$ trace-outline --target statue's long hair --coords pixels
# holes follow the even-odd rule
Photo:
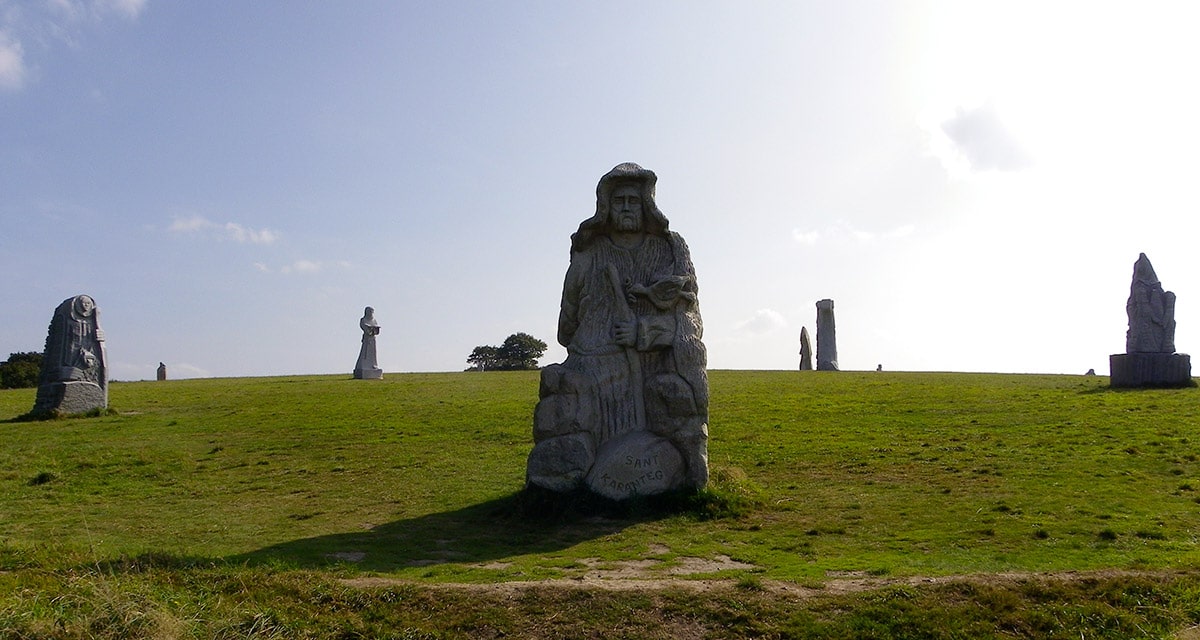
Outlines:
[[[613,191],[618,185],[631,184],[638,186],[641,195],[644,220],[644,231],[653,235],[668,236],[669,223],[666,217],[658,208],[655,201],[655,189],[657,178],[655,173],[634,163],[623,163],[618,165],[600,179],[596,190],[597,198],[595,215],[581,223],[576,233],[571,235],[571,251],[576,252],[588,248],[597,235],[606,235],[609,230],[610,199]]]

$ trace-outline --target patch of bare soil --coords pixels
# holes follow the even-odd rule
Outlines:
[[[342,580],[343,584],[357,588],[374,588],[415,584],[512,596],[530,589],[549,588],[626,591],[651,591],[675,589],[701,593],[734,588],[737,583],[731,579],[688,579],[687,575],[708,574],[731,569],[750,569],[754,566],[738,562],[722,554],[709,559],[693,558],[677,558],[672,565],[651,559],[614,562],[605,562],[592,558],[580,561],[589,568],[581,575],[575,577],[532,581],[511,581],[495,583],[419,583],[414,581],[387,577],[361,577]],[[758,587],[782,596],[804,599],[823,594],[839,595],[873,591],[896,586],[923,586],[958,583],[999,586],[1007,586],[1030,582],[1070,582],[1118,577],[1132,577],[1160,575],[1149,571],[1099,570],[1040,573],[1018,572],[941,576],[879,577],[857,572],[833,572],[824,580],[802,584],[788,581],[768,580],[755,581]],[[1184,630],[1194,634],[1179,637],[1200,639],[1200,628]],[[505,568],[508,563],[490,563],[480,568]]]

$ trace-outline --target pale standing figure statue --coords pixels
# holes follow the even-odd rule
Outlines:
[[[362,343],[356,366],[353,375],[355,379],[381,379],[383,371],[378,367],[377,358],[376,337],[380,332],[380,326],[374,316],[374,309],[369,306],[364,309],[364,315],[359,324],[362,331]]]

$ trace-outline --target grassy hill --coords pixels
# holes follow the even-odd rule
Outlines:
[[[41,422],[14,421],[33,406],[33,390],[0,391],[0,629],[15,637],[951,637],[1171,637],[1200,619],[1200,389],[1112,391],[1104,377],[982,374],[712,371],[710,453],[714,482],[706,494],[672,511],[651,503],[593,518],[570,513],[544,518],[521,492],[538,381],[536,372],[390,374],[381,382],[322,376],[113,383],[108,415]]]

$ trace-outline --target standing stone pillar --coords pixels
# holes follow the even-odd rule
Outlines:
[[[816,302],[817,312],[817,363],[816,370],[821,371],[835,371],[839,370],[838,362],[834,313],[834,301],[830,299],[824,299]]]
[[[813,369],[812,356],[812,348],[807,328],[802,326],[800,337],[800,364],[799,369],[802,371],[808,371]]]
[[[1179,387],[1192,385],[1189,355],[1175,353],[1174,339],[1175,325],[1174,315],[1175,294],[1164,290],[1145,254],[1141,253],[1135,265],[1130,295],[1126,307],[1129,324],[1125,354],[1114,354],[1110,356],[1111,387]]]
[[[167,380],[167,368],[164,363],[160,362],[156,372],[156,381],[163,381]]]

